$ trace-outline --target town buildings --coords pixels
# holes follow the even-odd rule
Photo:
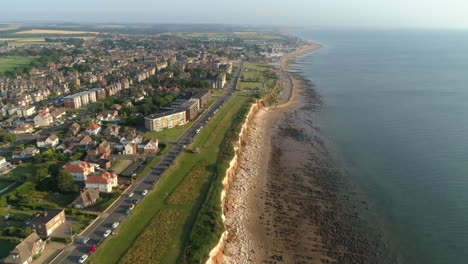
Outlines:
[[[181,125],[186,124],[188,121],[186,117],[186,109],[175,109],[168,111],[151,115],[145,118],[145,128],[150,131],[160,131],[167,128],[172,128]]]
[[[9,254],[3,261],[3,263],[8,264],[29,264],[33,262],[34,257],[38,255],[45,250],[46,242],[40,238],[37,233],[33,233],[20,242]]]
[[[65,214],[64,210],[60,209],[48,209],[36,215],[37,216],[31,220],[31,226],[34,231],[42,238],[46,238],[50,236],[57,228],[65,222]]]

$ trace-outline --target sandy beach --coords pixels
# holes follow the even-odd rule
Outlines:
[[[385,246],[370,232],[352,203],[352,199],[342,188],[345,184],[342,177],[334,165],[314,120],[314,113],[320,110],[320,97],[316,94],[312,84],[291,73],[286,73],[290,64],[296,56],[319,49],[319,45],[313,44],[283,56],[281,68],[284,72],[281,77],[285,80],[289,79],[292,85],[284,85],[284,92],[277,105],[261,109],[255,118],[240,160],[240,168],[230,189],[226,209],[226,225],[229,233],[222,263],[381,263]]]

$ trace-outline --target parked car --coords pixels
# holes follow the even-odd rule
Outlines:
[[[126,214],[128,214],[133,210],[130,209],[126,209]]]
[[[135,194],[132,192],[128,194],[128,198],[130,198]]]
[[[112,224],[112,228],[114,228],[114,229],[118,227],[119,223],[120,222],[115,222]]]
[[[149,191],[146,190],[142,191],[142,195],[145,196],[148,192]]]
[[[134,199],[136,200],[132,200],[132,203],[136,205],[137,204],[140,202],[140,199]]]
[[[88,251],[88,253],[93,253],[97,248],[98,247],[94,244],[93,244]]]
[[[88,255],[85,254],[84,256],[83,254],[79,260],[79,263],[84,263],[88,257]]]
[[[87,242],[91,239],[89,237],[86,237],[82,238],[80,242],[84,244],[89,243]]]
[[[103,237],[107,237],[111,234],[111,230],[106,230],[103,235]]]

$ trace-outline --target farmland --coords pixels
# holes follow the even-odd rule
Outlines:
[[[75,31],[57,30],[45,30],[41,29],[35,30],[37,29],[31,29],[33,30],[29,30],[16,32],[16,34],[61,34],[65,35],[72,34],[98,34],[98,32],[82,31]]]

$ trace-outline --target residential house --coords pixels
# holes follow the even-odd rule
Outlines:
[[[91,135],[96,135],[100,133],[101,131],[101,126],[98,125],[93,123],[94,124],[89,125],[86,129],[86,133],[87,133]]]
[[[6,162],[6,158],[2,156],[0,156],[0,172],[4,171],[5,170],[12,165],[11,164],[11,163],[7,161]]]
[[[75,123],[74,123],[68,128],[68,132],[74,136],[75,136],[80,132],[81,128],[79,124]]]
[[[47,111],[43,111],[39,113],[34,117],[34,125],[39,127],[48,126],[52,124],[53,122],[53,118],[51,114]]]
[[[81,191],[77,198],[72,202],[72,206],[76,208],[81,209],[85,208],[94,204],[99,197],[99,190],[93,189],[86,189],[83,191]]]
[[[3,261],[3,263],[8,264],[29,264],[33,262],[34,257],[41,253],[45,248],[46,242],[41,239],[37,234],[33,232],[33,233],[20,242],[9,254]]]
[[[40,152],[39,150],[33,147],[27,147],[26,149],[13,151],[12,156],[13,159],[29,159]]]
[[[37,139],[37,147],[42,148],[47,148],[56,147],[59,143],[59,139],[56,134],[52,134],[49,136],[38,136]]]
[[[146,154],[155,153],[158,151],[158,140],[154,139],[151,139],[144,141],[137,145],[137,149],[138,153]]]
[[[110,136],[117,136],[119,134],[120,126],[111,126],[107,127],[103,132],[103,135]]]
[[[11,131],[14,134],[19,134],[32,133],[34,130],[33,126],[29,124],[25,123],[21,123],[19,126]]]
[[[91,162],[81,161],[72,161],[64,165],[64,170],[72,175],[73,175],[75,181],[86,181],[88,175],[91,173],[95,172],[95,164],[89,163]]]
[[[57,228],[65,222],[65,214],[64,210],[60,209],[47,209],[46,211],[39,213],[36,217],[31,220],[31,224],[32,228],[41,238],[45,238],[50,236]]]
[[[86,181],[86,188],[90,189],[94,189],[98,190],[102,192],[108,193],[112,192],[113,188],[118,186],[118,178],[117,174],[110,172],[101,172],[99,173],[95,173],[88,175],[88,177]]]
[[[107,121],[109,122],[114,121],[116,120],[118,115],[118,111],[114,110],[106,110],[96,116],[97,119],[101,121]]]

